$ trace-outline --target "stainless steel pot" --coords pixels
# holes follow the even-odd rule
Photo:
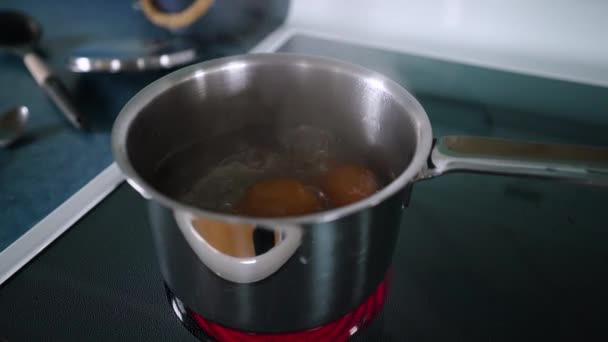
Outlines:
[[[208,320],[236,329],[258,332],[285,332],[313,328],[345,315],[372,293],[388,271],[397,237],[402,209],[414,182],[454,171],[468,171],[543,177],[594,185],[608,185],[608,149],[579,146],[552,145],[474,137],[445,137],[434,140],[429,119],[418,101],[397,83],[372,71],[339,61],[318,57],[284,54],[256,54],[217,59],[178,70],[146,87],[125,106],[115,123],[112,141],[115,158],[130,184],[150,201],[151,225],[163,275],[169,289],[188,307]],[[161,186],[155,174],[160,162],[173,152],[202,139],[249,127],[260,136],[271,140],[303,125],[321,128],[332,133],[355,155],[392,180],[383,189],[363,201],[316,214],[284,218],[256,218],[224,214],[191,206],[179,201]],[[193,225],[196,219],[207,220],[211,232],[229,227],[252,231],[261,228],[274,231],[270,250],[244,256],[229,255]],[[202,159],[214,159],[200,154],[185,162],[184,169],[192,168]],[[210,145],[209,154],[222,154],[223,146]],[[193,186],[185,181],[179,187]]]

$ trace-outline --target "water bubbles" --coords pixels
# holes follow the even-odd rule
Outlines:
[[[189,184],[188,190],[179,195],[179,200],[198,207],[225,212],[233,212],[238,201],[248,187],[261,179],[275,177],[296,177],[307,183],[313,183],[316,178],[327,169],[327,161],[330,156],[331,135],[323,130],[310,126],[304,125],[282,131],[277,137],[275,146],[259,145],[248,143],[238,143],[232,152],[218,162],[208,168]],[[190,150],[191,155],[196,155],[195,148]],[[314,188],[314,193],[320,193],[319,189]]]

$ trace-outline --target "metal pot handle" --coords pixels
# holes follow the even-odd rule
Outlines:
[[[301,229],[295,226],[272,227],[275,231],[279,231],[284,237],[279,244],[262,254],[257,256],[240,258],[227,255],[215,248],[202,237],[195,229],[192,223],[194,217],[188,213],[175,210],[174,214],[177,224],[190,246],[204,264],[215,273],[219,276],[227,280],[238,283],[250,283],[259,281],[268,277],[276,272],[295,252],[300,245],[302,236]]]
[[[551,144],[528,142],[494,138],[466,136],[446,136],[437,139],[429,159],[429,168],[422,172],[418,179],[425,179],[451,172],[473,172],[509,175],[529,176],[562,180],[582,184],[608,186],[608,148],[576,145]]]

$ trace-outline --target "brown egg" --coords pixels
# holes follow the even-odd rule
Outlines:
[[[245,215],[267,217],[293,216],[312,213],[322,209],[321,202],[314,192],[309,189],[301,182],[295,179],[285,178],[279,178],[275,179],[265,180],[256,183],[248,189],[241,199],[236,208],[237,212]]]
[[[343,163],[334,166],[321,178],[321,186],[322,190],[328,199],[331,205],[336,207],[350,204],[356,202],[372,195],[378,190],[378,184],[374,175],[370,170],[360,165]]]

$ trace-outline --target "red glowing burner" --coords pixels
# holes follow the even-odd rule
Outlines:
[[[353,311],[340,319],[319,327],[304,331],[285,333],[253,333],[234,330],[206,320],[202,317],[195,313],[191,314],[199,328],[203,330],[211,337],[217,341],[226,342],[256,342],[260,341],[269,342],[300,342],[317,341],[321,342],[328,341],[334,342],[345,341],[357,332],[366,326],[376,317],[383,307],[387,294],[390,277],[390,272],[372,294],[359,306]]]

